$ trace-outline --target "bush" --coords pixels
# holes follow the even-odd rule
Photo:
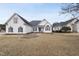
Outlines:
[[[62,27],[60,31],[63,32],[70,32],[71,30],[71,28],[69,27]]]

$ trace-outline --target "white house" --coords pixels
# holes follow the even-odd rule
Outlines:
[[[71,28],[71,32],[79,32],[79,20],[77,18],[73,18],[67,21],[58,23],[54,23],[53,26],[45,19],[44,18],[41,22],[41,20],[37,21],[36,20],[29,22],[22,17],[16,13],[14,13],[5,24],[6,28],[6,33],[9,34],[24,34],[34,32],[38,32],[51,33],[53,28],[53,31],[60,31],[62,27],[66,26],[64,27],[70,27]]]
[[[29,22],[22,17],[16,13],[15,12],[5,24],[6,26],[6,33],[9,34],[24,34],[34,32],[38,32],[51,33],[52,31],[52,27],[50,23],[46,20],[45,19],[41,21],[33,21]]]
[[[56,23],[53,24],[53,31],[60,31],[61,28],[65,26],[66,27],[70,27],[71,28],[71,32],[74,32],[78,29],[74,27],[76,27],[76,24],[78,20],[77,18],[73,18],[69,20],[64,22]]]
[[[24,34],[33,32],[33,29],[29,22],[27,21],[22,17],[16,13],[15,12],[5,24],[6,26],[6,33],[9,34]]]
[[[30,24],[32,25],[33,29],[34,32],[38,32],[51,33],[52,31],[52,25],[45,19],[41,20],[43,21],[38,21],[34,20],[36,21],[31,21]]]

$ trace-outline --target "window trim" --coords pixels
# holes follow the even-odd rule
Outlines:
[[[21,27],[18,27],[18,32],[23,32],[23,27],[19,26]]]
[[[45,27],[45,31],[50,31],[50,25],[46,25]]]
[[[8,29],[8,32],[13,32],[13,27],[10,26]]]

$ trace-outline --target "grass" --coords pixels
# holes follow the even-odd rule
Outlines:
[[[59,33],[45,34],[43,34],[39,33],[41,34],[36,33],[38,34],[32,33],[34,34],[22,35],[1,35],[0,38],[0,55],[5,56],[3,55],[8,56],[79,56],[79,33]]]

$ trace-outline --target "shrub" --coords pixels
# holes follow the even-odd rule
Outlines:
[[[71,28],[69,27],[62,27],[60,31],[63,32],[70,32],[71,30]]]

